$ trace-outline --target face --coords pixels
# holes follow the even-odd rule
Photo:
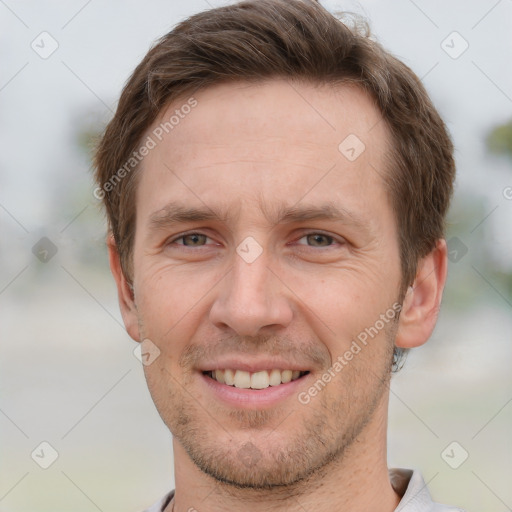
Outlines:
[[[244,487],[265,488],[296,483],[347,455],[347,449],[379,420],[385,409],[400,286],[400,268],[397,228],[382,177],[389,135],[372,102],[361,90],[347,86],[316,86],[275,80],[257,84],[232,84],[213,87],[194,95],[197,104],[144,159],[136,196],[137,212],[133,260],[135,338],[157,346],[161,354],[144,369],[150,391],[162,418],[182,448],[200,469],[221,481]],[[170,107],[147,133],[169,118],[187,99]]]

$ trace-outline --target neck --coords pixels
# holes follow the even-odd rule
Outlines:
[[[239,489],[215,480],[198,469],[177,440],[173,441],[174,452],[176,489],[174,502],[165,511],[184,512],[192,511],[203,512],[237,511],[258,512],[268,511],[279,512],[302,512],[306,510],[314,510],[318,512],[353,510],[364,510],[368,512],[391,512],[395,510],[400,500],[390,484],[386,458],[386,448],[387,402],[383,402],[374,417],[361,434],[344,453],[310,477],[292,486],[280,487],[273,489]]]

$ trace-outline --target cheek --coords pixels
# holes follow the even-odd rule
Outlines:
[[[372,323],[394,303],[396,283],[388,283],[389,287],[376,273],[371,273],[353,269],[334,269],[326,273],[314,275],[302,275],[296,273],[288,278],[289,283],[293,283],[291,287],[298,298],[304,314],[313,314],[331,330],[337,335],[346,334],[356,328],[365,327],[369,321]]]
[[[182,271],[178,268],[173,268],[169,266],[163,266],[155,268],[142,269],[136,281],[137,298],[137,307],[145,320],[151,321],[151,325],[158,326],[169,329],[183,319],[199,305],[208,288],[206,276]]]
[[[383,360],[388,358],[390,342],[386,332],[391,326],[395,312],[392,308],[396,298],[395,292],[396,282],[385,282],[375,273],[351,272],[339,269],[328,276],[294,276],[293,289],[300,301],[300,314],[308,326],[325,345],[333,363],[341,356],[348,366],[341,371],[336,381],[341,384],[351,374],[361,368],[372,368],[381,364]],[[381,321],[381,315],[386,315],[388,312],[387,322]]]

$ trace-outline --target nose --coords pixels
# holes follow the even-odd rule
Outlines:
[[[224,330],[230,329],[240,336],[255,336],[272,330],[276,330],[287,327],[291,322],[293,315],[293,311],[286,287],[268,266],[268,259],[263,254],[252,263],[248,263],[235,252],[232,271],[228,273],[219,285],[218,292],[210,311],[210,320],[216,327]]]

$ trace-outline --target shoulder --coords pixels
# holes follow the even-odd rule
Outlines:
[[[144,510],[143,512],[163,512],[173,497],[174,495],[174,490],[167,494],[157,502],[152,505],[152,506]]]
[[[419,471],[403,469],[390,469],[389,472],[391,484],[395,490],[402,498],[395,512],[464,512],[462,509],[434,502],[431,497],[426,484]]]

